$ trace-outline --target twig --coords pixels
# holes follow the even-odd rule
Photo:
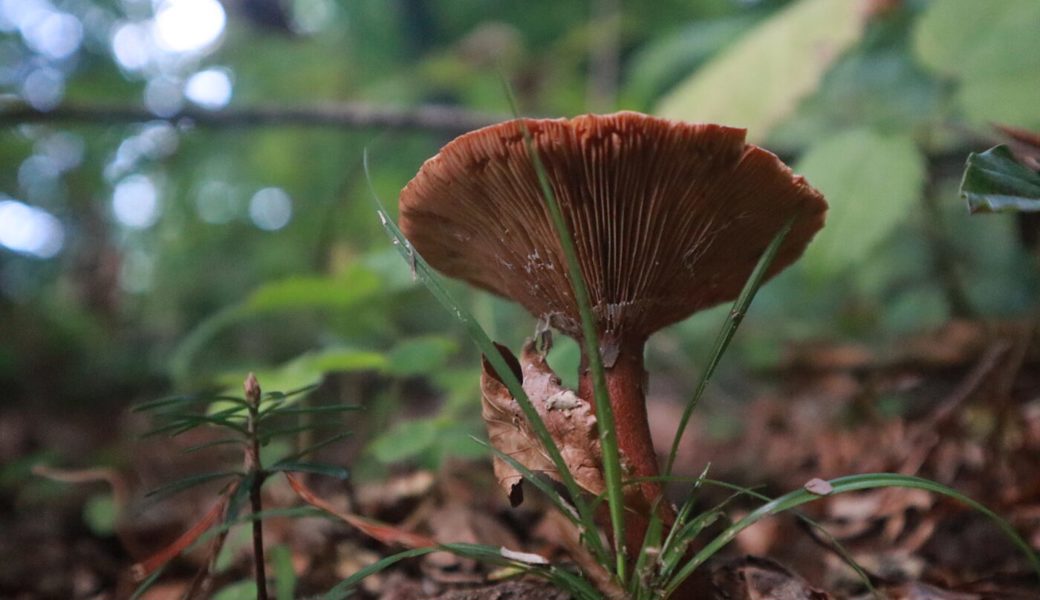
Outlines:
[[[189,107],[168,116],[159,116],[142,107],[123,105],[88,105],[66,104],[47,111],[42,111],[26,105],[20,105],[0,110],[0,127],[26,123],[52,123],[56,122],[98,124],[130,123],[163,120],[173,123],[220,129],[267,126],[332,127],[352,129],[358,128],[418,130],[457,134],[508,119],[507,116],[472,111],[456,107],[431,105],[409,108],[392,108],[363,103],[332,103],[319,105],[291,107],[266,105],[211,111]]]

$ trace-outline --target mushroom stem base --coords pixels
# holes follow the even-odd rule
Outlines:
[[[613,364],[605,370],[606,383],[614,418],[618,444],[622,459],[625,479],[656,477],[659,473],[658,461],[651,436],[646,410],[645,399],[647,376],[644,368],[643,355],[644,340],[634,340],[619,344],[617,357]],[[647,481],[626,488],[625,497],[626,506],[630,511],[626,520],[626,544],[630,557],[639,552],[654,503],[663,495],[663,487],[658,481]],[[579,396],[595,407],[593,379],[583,356],[579,384]],[[670,505],[666,502],[662,502],[659,509],[666,525],[670,525],[674,518]]]

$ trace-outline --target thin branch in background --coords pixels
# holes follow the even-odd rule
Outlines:
[[[621,0],[592,0],[592,21],[590,25],[590,41],[589,74],[587,92],[587,107],[592,112],[610,112],[616,109],[619,83],[620,57],[620,38],[622,14]]]
[[[167,116],[160,116],[142,107],[123,105],[64,105],[45,111],[21,104],[0,110],[0,126],[11,126],[29,123],[76,123],[105,125],[163,120],[173,123],[218,129],[266,126],[329,127],[349,129],[378,129],[419,130],[455,135],[508,119],[508,115],[499,115],[472,111],[458,107],[431,105],[408,108],[393,108],[362,103],[334,103],[318,105],[293,107],[266,105],[212,111],[195,108],[187,108]]]

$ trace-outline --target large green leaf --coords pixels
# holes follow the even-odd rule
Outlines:
[[[981,124],[992,120],[1022,126],[1040,126],[1040,111],[1037,107],[1040,96],[1040,3],[1035,0],[1002,0],[998,2],[980,2],[976,0],[946,0],[930,3],[915,31],[914,46],[918,58],[927,67],[958,80],[959,86],[955,97],[958,108],[971,120]]]
[[[181,341],[172,354],[170,361],[170,371],[176,381],[188,381],[195,357],[218,335],[234,325],[248,319],[280,312],[316,310],[331,310],[343,313],[372,301],[385,291],[378,275],[369,268],[360,264],[353,264],[341,274],[329,277],[315,276],[292,276],[265,284],[254,290],[241,303],[222,309],[201,322]]]
[[[402,377],[428,374],[432,374],[444,366],[451,355],[457,351],[457,345],[455,341],[445,337],[437,336],[425,336],[406,340],[395,345],[388,353],[386,370],[389,374]]]
[[[754,29],[682,83],[659,103],[656,112],[665,117],[697,121],[715,122],[746,127],[752,140],[763,141],[771,129],[794,111],[802,99],[815,90],[824,74],[843,53],[858,42],[862,35],[864,19],[860,3],[843,0],[800,0],[793,3]]]
[[[821,141],[811,146],[794,169],[803,175],[825,195],[830,206],[826,225],[809,247],[804,262],[814,277],[822,278],[852,266],[865,259],[873,248],[885,239],[906,216],[921,193],[925,175],[925,163],[921,154],[910,138],[904,135],[884,135],[871,130],[851,130]]]
[[[441,425],[438,421],[431,419],[421,419],[401,422],[379,436],[371,442],[368,449],[379,462],[388,464],[416,457],[428,451],[436,444]]]
[[[380,371],[387,367],[387,359],[383,354],[346,347],[332,347],[306,353],[274,368],[255,370],[256,376],[265,390],[295,390],[320,382],[325,374],[335,372]],[[244,374],[238,370],[223,375],[217,380],[231,391],[240,389]]]
[[[1007,146],[1001,144],[982,153],[973,153],[969,155],[960,190],[961,196],[967,200],[971,213],[988,212],[1025,211],[1033,212],[1040,211],[1040,174],[1018,163]]]

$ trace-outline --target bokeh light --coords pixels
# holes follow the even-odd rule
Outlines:
[[[65,87],[64,77],[60,71],[50,67],[43,67],[32,70],[22,82],[21,91],[23,99],[30,105],[38,110],[51,110],[59,104],[64,95]]]
[[[169,117],[177,113],[183,106],[183,99],[180,80],[167,75],[160,75],[150,79],[145,87],[144,94],[144,104],[155,115],[161,117]]]
[[[64,228],[59,220],[48,212],[19,201],[0,196],[0,245],[19,253],[40,258],[50,258],[58,254],[64,243]]]
[[[209,180],[202,183],[195,198],[196,210],[199,217],[208,224],[225,224],[239,216],[241,210],[239,193],[232,185],[225,181],[219,180]]]
[[[122,224],[130,228],[141,229],[148,228],[156,223],[160,215],[160,211],[158,190],[152,179],[145,175],[138,174],[127,177],[117,184],[113,192],[112,203],[113,212],[117,220]]]
[[[44,9],[38,17],[28,22],[25,26],[20,28],[26,43],[33,50],[53,60],[61,60],[70,56],[78,50],[83,40],[84,31],[79,19],[68,13]]]
[[[120,66],[129,71],[138,71],[143,69],[150,63],[151,35],[148,28],[143,23],[135,23],[125,22],[116,26],[112,35],[111,44],[113,55]]]
[[[269,187],[257,191],[251,199],[249,209],[250,216],[254,224],[261,229],[269,231],[274,231],[285,227],[292,218],[292,200],[284,190],[274,187]]]
[[[219,68],[210,68],[192,75],[185,84],[184,94],[186,98],[200,107],[212,110],[217,110],[225,107],[230,101],[233,93],[231,76],[227,69]]]
[[[154,23],[155,42],[161,49],[171,52],[193,52],[202,51],[217,41],[223,32],[226,21],[226,16],[223,8],[217,0],[165,0],[157,8]]]

